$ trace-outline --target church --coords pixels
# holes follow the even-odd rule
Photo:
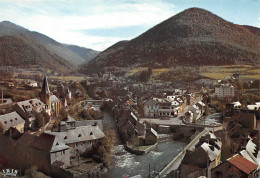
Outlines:
[[[45,77],[43,83],[41,91],[39,95],[40,95],[40,99],[45,105],[46,103],[47,108],[50,109],[51,109],[51,116],[58,116],[62,107],[62,103],[60,99],[59,99],[50,91],[48,82],[47,77]]]

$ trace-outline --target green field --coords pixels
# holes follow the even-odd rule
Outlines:
[[[80,81],[84,80],[84,77],[80,76],[49,76],[49,78],[61,80],[68,81],[72,81],[70,80],[75,81]]]
[[[239,73],[241,79],[249,79],[253,80],[256,79],[260,79],[260,68],[255,66],[245,65],[227,65],[223,66],[208,66],[201,69],[200,70],[200,75],[206,77],[214,79],[224,79],[228,76],[232,76],[235,73]]]

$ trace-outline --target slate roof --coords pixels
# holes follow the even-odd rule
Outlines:
[[[154,106],[159,103],[159,102],[153,99],[149,99],[145,104],[147,106]]]
[[[105,137],[105,135],[101,129],[100,130],[99,126],[93,126],[89,125],[87,126],[77,127],[74,129],[68,130],[64,132],[50,132],[49,134],[57,136],[60,141],[61,139],[64,143],[68,144],[73,143],[82,142],[86,141],[99,139]]]
[[[53,166],[59,168],[64,165],[64,163],[60,161],[57,161],[57,160],[53,162],[52,165]]]
[[[71,122],[75,122],[75,119],[73,118],[69,115],[66,116],[66,117],[61,120],[64,121],[68,123]]]
[[[250,161],[246,159],[238,154],[236,154],[236,155],[232,157],[227,160],[229,162],[236,167],[242,171],[247,174],[249,174],[257,168],[258,166]]]
[[[11,127],[13,127],[26,122],[24,121],[26,120],[22,119],[22,117],[15,111],[4,115],[2,115],[0,117],[0,121],[4,129],[4,130],[8,130]]]
[[[53,135],[46,133],[44,133],[39,136],[32,135],[28,133],[24,133],[18,140],[18,143],[40,150],[42,150],[48,152],[55,152],[67,149],[70,147],[66,145],[56,137]],[[58,142],[58,146],[57,144]]]
[[[103,121],[101,120],[84,120],[82,121],[76,121],[75,123],[75,127],[79,127],[83,126],[94,125],[96,122],[97,124],[102,131],[103,131]]]
[[[60,101],[55,95],[51,95],[50,98],[51,103],[59,102]]]
[[[152,128],[151,129],[151,133],[153,133],[157,138],[158,136],[158,135],[156,131]]]
[[[260,150],[258,150],[256,145],[253,141],[252,143],[252,140],[249,140],[246,146],[246,150],[242,150],[240,153],[243,157],[252,162],[260,166]]]
[[[137,116],[132,112],[131,111],[131,115],[137,122],[139,120]]]
[[[204,142],[201,146],[207,153],[211,161],[215,160],[218,155],[219,155],[221,151],[215,147],[205,142]]]
[[[32,99],[19,102],[17,102],[17,105],[25,112],[31,112],[33,108],[37,108],[35,109],[39,112],[43,109],[45,108],[45,104],[38,99],[36,98]]]
[[[41,93],[46,94],[50,94],[51,93],[49,87],[47,79],[47,77],[45,77],[43,83]]]

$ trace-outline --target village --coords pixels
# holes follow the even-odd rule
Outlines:
[[[216,178],[224,175],[242,177],[258,177],[260,165],[259,137],[260,125],[260,103],[257,99],[246,102],[237,96],[242,90],[233,85],[240,76],[234,75],[232,79],[215,81],[215,85],[204,85],[192,84],[175,87],[171,82],[156,82],[152,81],[142,82],[132,81],[126,78],[116,76],[111,72],[90,76],[87,80],[77,81],[67,81],[45,77],[37,79],[12,80],[2,79],[2,90],[0,124],[1,131],[0,138],[0,170],[11,169],[17,170],[19,176],[28,175],[58,177],[97,177],[106,176],[108,170],[113,170],[111,163],[115,145],[122,144],[127,152],[138,157],[157,149],[161,143],[177,141],[184,145],[178,155],[164,166],[153,170],[149,168],[149,173],[145,175],[138,173],[130,175],[126,171],[123,175],[138,177],[197,177],[202,176]],[[27,96],[17,96],[18,90],[26,91]],[[113,126],[109,126],[108,122],[112,122]]]

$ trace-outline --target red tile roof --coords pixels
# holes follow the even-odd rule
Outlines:
[[[257,165],[246,159],[238,154],[234,156],[233,157],[228,159],[228,163],[229,162],[239,169],[247,174],[249,174],[257,168]]]

